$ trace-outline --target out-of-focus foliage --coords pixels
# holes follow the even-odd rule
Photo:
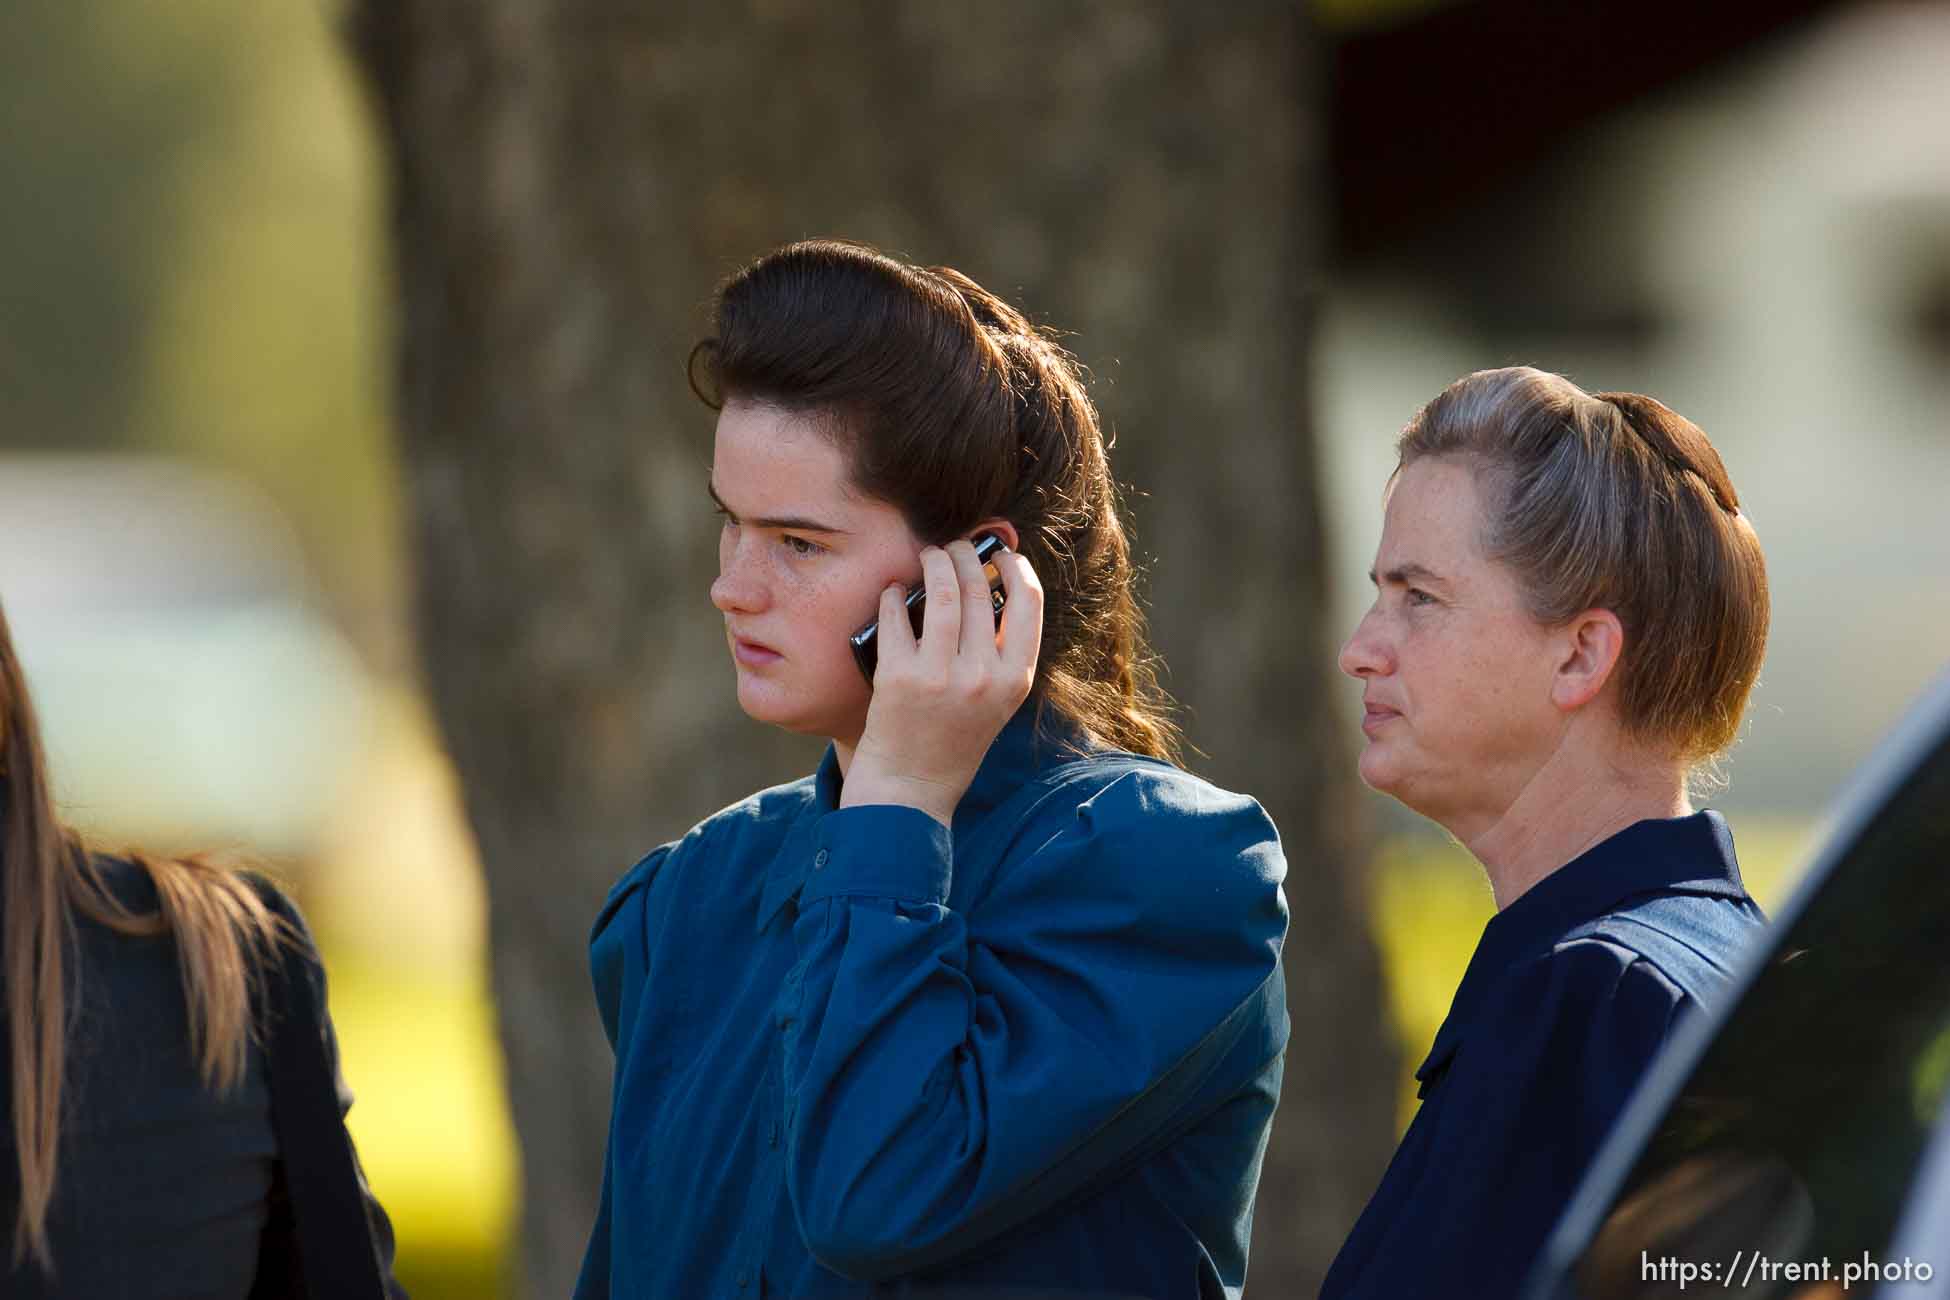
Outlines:
[[[519,1156],[506,1109],[502,1063],[482,955],[483,889],[452,775],[416,693],[395,686],[374,693],[374,740],[368,758],[348,780],[340,815],[319,845],[302,897],[327,957],[332,1005],[347,1079],[358,1098],[348,1119],[369,1177],[398,1230],[398,1274],[416,1300],[483,1300],[509,1293]]]
[[[362,648],[391,664],[399,655],[396,507],[387,443],[379,188],[357,91],[315,4],[197,0],[161,5],[70,5],[31,0],[0,7],[0,170],[9,180],[0,213],[0,447],[145,447],[213,459],[259,483],[291,517],[334,608]]]
[[[331,1007],[343,1047],[344,1068],[358,1098],[347,1118],[367,1172],[400,1234],[397,1273],[415,1300],[486,1300],[504,1289],[517,1157],[502,1095],[501,1059],[485,984],[473,971],[455,970],[409,983],[358,947],[331,947]]]
[[[173,18],[178,6],[73,6],[50,0],[26,0],[0,8],[0,147],[9,198],[0,208],[0,439],[15,445],[61,446],[126,440],[131,434],[165,262],[181,238],[172,194],[194,144],[235,98],[228,57],[210,47],[215,31]]]

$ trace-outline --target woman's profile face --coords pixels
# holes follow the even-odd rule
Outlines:
[[[1383,531],[1372,573],[1377,596],[1338,656],[1341,670],[1363,681],[1365,747],[1358,762],[1362,780],[1457,833],[1484,817],[1498,818],[1535,773],[1563,733],[1563,715],[1550,701],[1557,646],[1548,629],[1531,619],[1511,571],[1482,553],[1483,509],[1473,470],[1454,460],[1429,456],[1403,468],[1386,497]]]
[[[724,405],[717,424],[710,487],[722,516],[718,578],[711,586],[712,603],[723,613],[741,708],[754,719],[795,731],[855,743],[863,727],[870,691],[851,654],[848,637],[876,617],[879,594],[891,583],[918,581],[920,544],[895,506],[854,492],[848,481],[845,455],[810,416],[738,399]]]

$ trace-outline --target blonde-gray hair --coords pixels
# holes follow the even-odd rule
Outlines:
[[[1484,500],[1484,552],[1513,571],[1538,622],[1558,625],[1585,609],[1609,609],[1626,631],[1618,671],[1621,720],[1630,734],[1672,744],[1688,762],[1710,758],[1732,743],[1763,656],[1769,620],[1769,594],[1762,549],[1717,453],[1700,428],[1651,397],[1629,393],[1587,393],[1564,377],[1525,366],[1475,372],[1455,382],[1419,411],[1397,440],[1400,467],[1425,457],[1457,457],[1473,467]]]

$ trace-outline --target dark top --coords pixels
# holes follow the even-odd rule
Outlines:
[[[1489,921],[1427,1058],[1416,1072],[1423,1102],[1368,1206],[1329,1271],[1322,1297],[1513,1296],[1621,1108],[1681,1017],[1714,999],[1765,918],[1741,885],[1730,832],[1717,812],[1635,823],[1543,879]]]
[[[911,807],[836,808],[841,779],[830,748],[816,776],[754,795],[653,853],[623,878],[597,922],[591,946],[597,999],[617,1056],[603,1200],[577,1292],[578,1297],[1045,1296],[1237,1297],[1244,1281],[1252,1202],[1274,1107],[1287,1028],[1278,958],[1286,921],[1277,833],[1257,805],[1163,763],[1122,753],[1073,754],[1037,740],[1028,705],[996,739],[948,829]]]
[[[186,1008],[173,937],[128,936],[80,917],[70,989],[76,989],[55,1190],[47,1230],[56,1273],[51,1281],[29,1262],[0,1273],[0,1293],[12,1300],[59,1296],[106,1300],[241,1300],[250,1295],[264,1238],[288,1231],[263,1053],[253,1045],[241,1087],[222,1097],[205,1088],[191,1052]],[[103,875],[120,901],[137,913],[154,912],[158,897],[148,873],[128,861],[102,860]],[[0,1225],[9,1247],[18,1213],[18,1168],[9,1119],[0,1118]],[[394,1252],[390,1223],[375,1201],[371,1207],[387,1274]],[[11,1117],[11,1071],[0,1070],[0,1117]],[[327,1056],[337,1072],[337,1046],[327,1021]],[[341,1113],[353,1100],[341,1076]],[[0,1255],[0,1271],[11,1265],[11,1253]],[[0,1011],[0,1045],[5,1043],[4,1011]]]

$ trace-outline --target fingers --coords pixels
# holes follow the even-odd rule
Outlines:
[[[950,542],[946,549],[953,563],[960,591],[960,642],[963,654],[994,654],[997,630],[987,577],[971,543],[964,540]]]
[[[1040,648],[1044,607],[1044,593],[1039,579],[1026,559],[1017,552],[1009,551],[995,556],[993,561],[1002,577],[1006,603],[1003,611],[1001,657],[1004,665],[1009,671],[1033,676]]]
[[[921,659],[932,667],[944,671],[957,655],[961,644],[960,594],[955,561],[942,549],[931,547],[923,550],[921,559],[926,590],[926,610],[920,648]]]
[[[876,630],[877,648],[876,681],[890,662],[905,662],[916,654],[916,641],[904,607],[907,592],[903,585],[894,582],[880,593]]]
[[[999,552],[991,560],[1001,575],[1005,597],[999,648],[987,577],[970,543],[957,539],[944,548],[925,548],[920,556],[926,593],[926,615],[918,647],[901,606],[905,593],[895,586],[882,593],[880,619],[881,661],[910,662],[942,679],[952,669],[961,671],[976,667],[975,660],[1002,668],[1004,676],[1032,680],[1040,647],[1045,597],[1039,580],[1025,558],[1013,552]]]

